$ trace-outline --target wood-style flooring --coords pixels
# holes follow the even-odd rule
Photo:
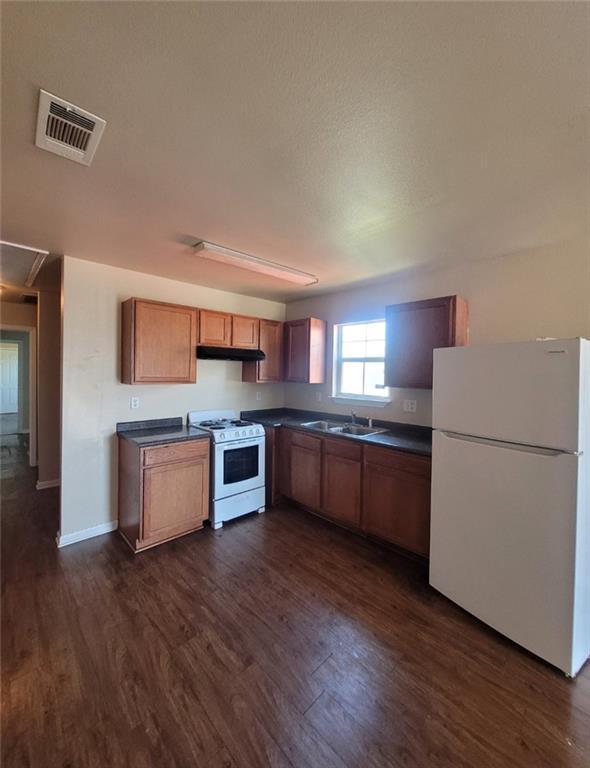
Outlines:
[[[590,668],[573,682],[494,633],[430,589],[422,566],[297,510],[282,507],[229,525],[219,531],[206,530],[134,556],[116,533],[56,550],[58,490],[37,491],[17,436],[3,446],[2,489],[2,667],[3,702],[2,763],[3,768],[119,768],[259,768],[423,768],[590,767]]]

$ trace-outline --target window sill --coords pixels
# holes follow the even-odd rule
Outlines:
[[[366,406],[381,408],[385,407],[390,404],[391,404],[392,400],[388,398],[376,399],[359,396],[349,396],[341,395],[335,396],[333,395],[328,398],[336,403],[357,403]]]

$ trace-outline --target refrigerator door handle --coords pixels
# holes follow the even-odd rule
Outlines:
[[[570,455],[579,456],[583,455],[583,451],[566,451],[514,443],[503,441],[483,438],[439,430],[440,434],[447,438],[457,440],[485,445],[539,455],[548,456]]]

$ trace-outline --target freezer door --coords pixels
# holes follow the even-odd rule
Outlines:
[[[434,351],[433,408],[433,427],[449,431],[512,442],[575,451],[580,450],[580,339],[483,345],[440,349]]]
[[[430,568],[430,584],[462,607],[501,633],[569,674],[573,674],[573,629],[576,527],[576,489],[579,458],[574,455],[477,442],[437,431],[433,435],[432,497]]]

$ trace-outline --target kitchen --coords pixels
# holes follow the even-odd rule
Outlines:
[[[3,171],[3,243],[50,254],[58,278],[51,327],[37,315],[39,340],[51,338],[55,378],[48,476],[27,461],[30,434],[2,444],[3,673],[2,762],[9,766],[205,766],[209,768],[391,768],[585,767],[590,762],[589,447],[590,270],[587,111],[590,24],[584,4],[263,3],[108,3],[6,3],[3,12]]]

